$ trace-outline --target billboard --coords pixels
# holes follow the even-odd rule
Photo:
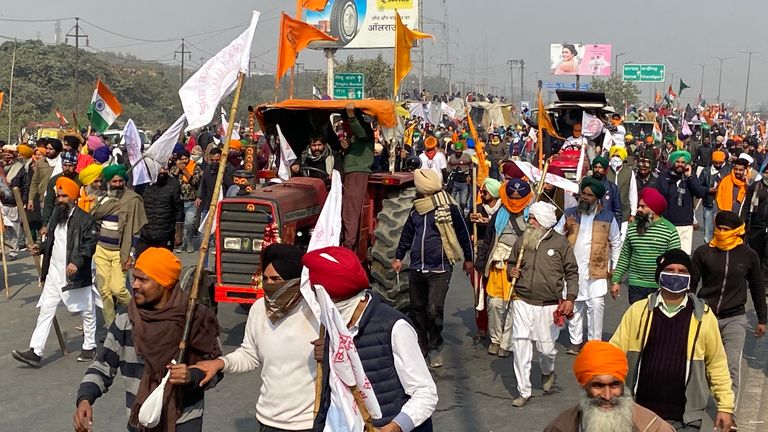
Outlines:
[[[346,48],[350,49],[371,48],[381,49],[386,48],[394,48],[395,36],[395,9],[399,13],[404,24],[410,29],[418,29],[418,9],[417,0],[329,0],[323,11],[318,12],[305,10],[305,21],[332,36],[338,38],[337,42],[318,42],[310,44],[311,48],[319,49],[324,48]]]
[[[569,44],[551,44],[550,56],[551,72],[555,75],[609,76],[611,73],[611,45],[601,44]]]

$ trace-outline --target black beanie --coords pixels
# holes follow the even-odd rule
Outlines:
[[[743,222],[739,216],[735,213],[731,211],[719,211],[715,217],[715,226],[726,226],[732,229],[737,228],[743,224]]]
[[[679,264],[685,266],[689,273],[693,273],[693,266],[691,258],[687,253],[680,249],[672,249],[667,251],[656,259],[657,269],[656,267],[655,278],[658,283],[660,274],[665,267],[671,264]]]

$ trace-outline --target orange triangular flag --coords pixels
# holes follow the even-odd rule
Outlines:
[[[320,40],[331,41],[337,40],[313,26],[301,21],[292,18],[283,12],[281,19],[281,29],[279,43],[276,82],[276,86],[279,86],[279,81],[282,77],[295,63],[296,57],[300,51],[306,47],[311,42]]]
[[[404,25],[398,12],[396,10],[395,15],[396,23],[395,32],[395,46],[394,89],[394,95],[397,96],[400,81],[406,77],[412,66],[410,58],[410,51],[416,39],[433,38],[432,35],[409,29]]]
[[[545,132],[551,136],[561,140],[566,139],[558,135],[552,123],[542,99],[542,93],[540,90],[538,93],[538,105],[537,126],[540,131]],[[543,143],[537,143],[541,146]]]
[[[310,10],[319,12],[324,10],[329,0],[301,0],[302,7]]]
[[[0,90],[0,109],[1,111],[4,99],[4,92],[1,92]]]

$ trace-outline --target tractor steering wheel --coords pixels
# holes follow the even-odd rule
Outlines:
[[[314,167],[304,166],[300,166],[299,171],[304,177],[311,177],[311,176],[307,174],[312,171],[322,174],[322,179],[326,180],[330,178],[330,175],[325,171]]]

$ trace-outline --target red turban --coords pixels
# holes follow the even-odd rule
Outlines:
[[[667,202],[663,195],[657,190],[650,187],[646,187],[641,190],[639,195],[639,199],[643,201],[648,208],[653,211],[656,215],[660,215],[666,210],[667,206]]]
[[[57,180],[55,185],[57,190],[60,189],[68,196],[70,200],[75,201],[77,200],[80,194],[80,187],[72,180],[64,176],[60,176]]]
[[[579,354],[576,358],[573,365],[573,370],[578,382],[583,387],[594,377],[600,375],[611,375],[623,382],[625,382],[628,371],[628,364],[626,355],[622,350],[608,342],[592,340],[586,343]]]
[[[505,176],[510,178],[514,178],[521,179],[525,178],[525,174],[520,169],[517,164],[511,161],[507,161],[502,166],[502,171]]]
[[[302,263],[309,271],[309,279],[312,285],[322,285],[332,299],[347,299],[369,287],[368,277],[356,254],[350,250],[342,247],[334,246],[319,249],[306,253],[302,259]]]

